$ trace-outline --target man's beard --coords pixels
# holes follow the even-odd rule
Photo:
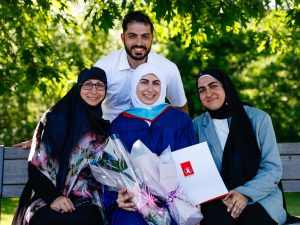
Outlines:
[[[129,49],[126,45],[125,43],[124,46],[127,54],[132,58],[135,60],[144,60],[148,55],[151,49],[151,45],[150,47],[147,51],[147,48],[143,46],[142,46],[135,45],[133,46]],[[142,48],[146,51],[144,55],[133,55],[130,50],[130,49],[134,49],[135,48]]]

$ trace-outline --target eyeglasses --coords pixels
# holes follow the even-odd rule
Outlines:
[[[104,83],[100,82],[95,83],[95,84],[91,82],[86,82],[82,84],[82,88],[85,90],[92,90],[93,86],[97,87],[96,88],[96,90],[101,91],[105,90],[106,85]]]

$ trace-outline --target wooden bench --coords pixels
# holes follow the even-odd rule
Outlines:
[[[298,143],[279,143],[278,145],[280,153],[282,163],[283,167],[283,176],[282,178],[283,182],[283,186],[284,192],[300,192],[300,142],[296,142]],[[300,208],[300,203],[299,206]]]
[[[29,151],[24,149],[9,147],[0,146],[0,197],[19,197],[27,180],[27,160]],[[300,142],[296,143],[278,143],[282,162],[283,166],[283,186],[284,192],[300,192]]]
[[[20,197],[20,196],[28,178],[27,171],[27,162],[29,150],[20,148],[8,147],[0,146],[0,197]]]

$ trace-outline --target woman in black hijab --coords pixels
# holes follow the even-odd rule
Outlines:
[[[225,184],[229,191],[229,196],[203,204],[201,207],[204,218],[201,222],[201,225],[215,225],[219,224],[226,225],[269,225],[285,223],[286,213],[283,208],[282,195],[278,185],[282,175],[282,167],[276,140],[271,120],[267,113],[255,108],[248,106],[242,104],[234,87],[228,76],[219,69],[211,68],[203,71],[197,78],[196,82],[200,100],[208,111],[194,119],[193,123],[200,142],[207,141],[213,157]]]
[[[98,186],[92,176],[88,164],[90,159],[101,159],[101,151],[105,145],[109,126],[109,122],[102,118],[102,111],[101,104],[105,98],[107,87],[107,81],[105,72],[101,69],[96,67],[91,67],[80,72],[77,83],[71,89],[59,102],[50,109],[45,112],[38,125],[33,137],[33,141],[28,161],[28,172],[29,178],[20,199],[19,206],[14,217],[13,224],[46,225],[65,225],[69,224],[84,225],[98,225],[103,223],[103,210],[101,200],[101,193],[96,187]]]

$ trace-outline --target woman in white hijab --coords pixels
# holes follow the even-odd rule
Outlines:
[[[148,63],[144,63],[137,68],[132,79],[131,96],[132,103],[134,107],[123,112],[112,122],[111,127],[110,134],[117,134],[130,152],[135,141],[140,140],[154,153],[159,155],[169,146],[174,151],[191,145],[196,144],[195,132],[190,117],[184,112],[174,108],[170,104],[165,103],[166,91],[166,79],[159,69],[152,64]],[[144,220],[141,214],[134,210],[133,205],[130,201],[132,194],[128,194],[125,189],[119,193],[118,199],[116,194],[108,197],[109,193],[104,194],[104,203],[108,209],[110,224],[127,225],[144,225],[148,224]],[[176,224],[173,220],[171,224]]]
[[[148,112],[151,112],[151,109],[154,107],[165,103],[166,93],[166,80],[161,71],[152,64],[148,63],[144,63],[146,64],[143,64],[137,68],[132,79],[131,98],[132,105],[136,108],[141,108],[148,109]],[[160,88],[158,96],[151,101],[145,102],[145,98],[144,100],[139,94],[138,87],[140,91],[143,88],[150,93],[154,93],[158,87],[159,90]],[[148,80],[151,73],[153,82],[157,80],[158,81],[153,83],[153,89],[151,89],[151,84],[148,85],[150,86],[146,86],[147,84],[146,80]],[[148,75],[148,79],[142,79],[143,77]]]

